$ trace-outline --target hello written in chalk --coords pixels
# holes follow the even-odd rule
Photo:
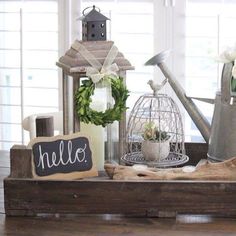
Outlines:
[[[92,154],[89,143],[88,139],[85,137],[78,137],[73,139],[67,140],[62,139],[49,142],[39,142],[34,144],[32,148],[33,152],[33,158],[35,169],[36,175],[41,176],[45,176],[57,173],[69,173],[75,171],[89,171],[92,167]]]

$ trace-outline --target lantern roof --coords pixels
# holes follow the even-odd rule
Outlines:
[[[70,49],[63,56],[59,58],[59,60],[56,64],[60,67],[68,74],[78,73],[85,74],[88,67],[92,67],[91,66],[88,61],[84,58],[80,52],[80,44],[84,47],[103,65],[104,62],[111,48],[114,44],[114,42],[112,41],[82,41],[74,40],[76,41],[72,44]],[[119,69],[119,71],[134,70],[134,68],[129,61],[125,58],[123,54],[119,51],[113,63],[116,63]]]
[[[111,20],[105,16],[98,11],[96,9],[94,5],[93,8],[89,13],[88,13],[79,18],[82,21],[88,22],[95,21],[100,21]]]

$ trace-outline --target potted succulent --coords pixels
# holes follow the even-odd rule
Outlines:
[[[170,149],[170,145],[169,140],[170,136],[164,131],[158,130],[154,122],[149,122],[145,124],[144,129],[142,136],[144,140],[143,140],[141,148],[141,151],[143,155],[145,160],[150,161],[157,161],[157,162],[164,159],[169,155]]]

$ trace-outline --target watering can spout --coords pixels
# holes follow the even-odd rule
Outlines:
[[[170,85],[185,108],[200,132],[207,143],[209,142],[210,134],[210,124],[198,108],[190,97],[187,97],[185,91],[181,85],[177,80],[170,70],[168,68],[165,62],[166,59],[169,55],[171,51],[167,50],[160,53],[156,55],[150,59],[144,64],[147,65],[157,65],[160,69],[166,78],[168,78],[168,81]]]

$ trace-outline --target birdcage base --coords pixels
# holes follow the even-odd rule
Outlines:
[[[141,152],[132,152],[134,153],[129,153],[123,156],[122,157],[121,159],[125,164],[130,165],[139,164],[146,165],[150,167],[165,168],[172,167],[176,167],[184,164],[189,161],[189,157],[186,155],[179,153],[170,152],[168,156],[164,159],[157,161],[149,161],[145,160]]]

